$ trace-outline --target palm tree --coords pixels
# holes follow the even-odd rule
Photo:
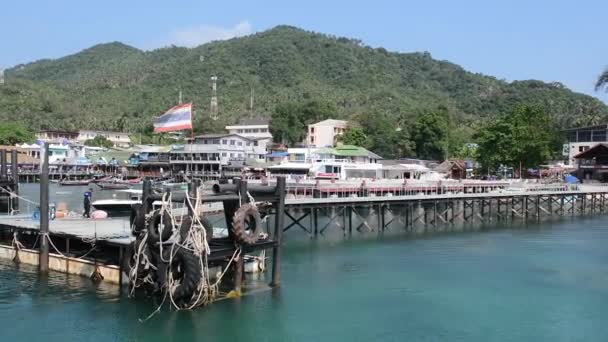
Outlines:
[[[599,77],[596,83],[595,88],[597,90],[604,88],[608,91],[608,67]]]

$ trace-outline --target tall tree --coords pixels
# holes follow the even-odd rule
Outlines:
[[[282,103],[276,107],[272,115],[270,130],[276,142],[280,142],[292,145],[302,142],[306,136],[307,129],[307,125],[318,121],[330,118],[336,118],[338,114],[335,106],[327,102],[312,100],[303,103],[293,102]]]
[[[409,157],[414,155],[414,148],[415,144],[411,141],[409,133],[407,130],[399,128],[386,112],[373,112],[364,114],[356,115],[354,119],[359,122],[364,132],[367,136],[368,143],[365,147],[385,158],[397,159],[405,157]]]
[[[338,141],[344,144],[348,145],[352,145],[364,147],[368,147],[369,143],[369,140],[363,129],[361,127],[357,127],[349,126],[346,131],[342,135],[338,136]]]
[[[33,142],[35,138],[34,134],[29,129],[22,125],[18,123],[6,123],[0,124],[0,145],[14,145],[20,143]]]
[[[487,124],[478,131],[475,137],[478,144],[477,154],[482,167],[495,170],[501,165],[511,166],[515,169],[535,167],[552,158],[556,147],[559,143],[560,135],[549,115],[541,107],[521,105],[513,108],[510,112]]]
[[[447,152],[448,136],[448,115],[446,110],[438,110],[440,111],[430,112],[420,115],[411,128],[411,135],[416,147],[416,155],[420,158],[424,159],[441,160],[445,158]]]

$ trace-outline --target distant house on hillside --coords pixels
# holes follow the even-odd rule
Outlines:
[[[306,141],[308,146],[319,147],[333,147],[337,136],[342,135],[345,131],[347,127],[347,121],[341,120],[328,119],[312,124],[308,125],[308,129]]]
[[[42,130],[36,133],[36,138],[42,141],[47,142],[54,142],[58,143],[69,142],[76,142],[79,135],[79,133],[75,131],[53,130]]]
[[[77,141],[83,145],[87,140],[93,139],[98,136],[103,136],[114,144],[114,147],[119,147],[124,148],[131,147],[132,143],[128,134],[129,133],[107,131],[85,130],[80,130],[78,136]]]

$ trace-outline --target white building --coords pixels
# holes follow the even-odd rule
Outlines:
[[[307,145],[318,147],[332,147],[335,145],[337,136],[342,135],[347,127],[347,121],[330,119],[328,119],[314,124],[308,125],[307,139]]]
[[[254,163],[264,163],[266,159],[266,139],[260,138],[249,138],[236,134],[208,134],[194,137],[193,141],[177,148],[173,149],[170,154],[170,163],[178,169],[207,172],[212,171],[212,172],[219,171],[220,166],[233,165],[248,165]]]
[[[84,142],[88,140],[93,139],[98,136],[103,136],[114,144],[114,147],[120,147],[124,148],[129,147],[133,144],[132,143],[128,134],[129,133],[117,132],[106,131],[84,130],[80,130],[77,140],[79,143],[84,144]]]
[[[64,144],[65,142],[72,143],[77,141],[79,133],[74,131],[50,130],[42,130],[36,133],[36,138],[44,142]]]
[[[252,119],[244,119],[240,120],[238,124],[226,126],[225,128],[229,134],[237,134],[247,138],[264,139],[268,141],[272,141],[272,135],[269,130],[269,120],[262,118],[256,118]]]

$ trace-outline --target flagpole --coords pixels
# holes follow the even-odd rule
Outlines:
[[[191,124],[192,122],[191,129],[191,136],[190,145],[191,159],[190,168],[192,172],[193,162],[193,150],[194,130],[194,114],[195,112],[194,107],[194,103],[192,103],[191,115]]]

